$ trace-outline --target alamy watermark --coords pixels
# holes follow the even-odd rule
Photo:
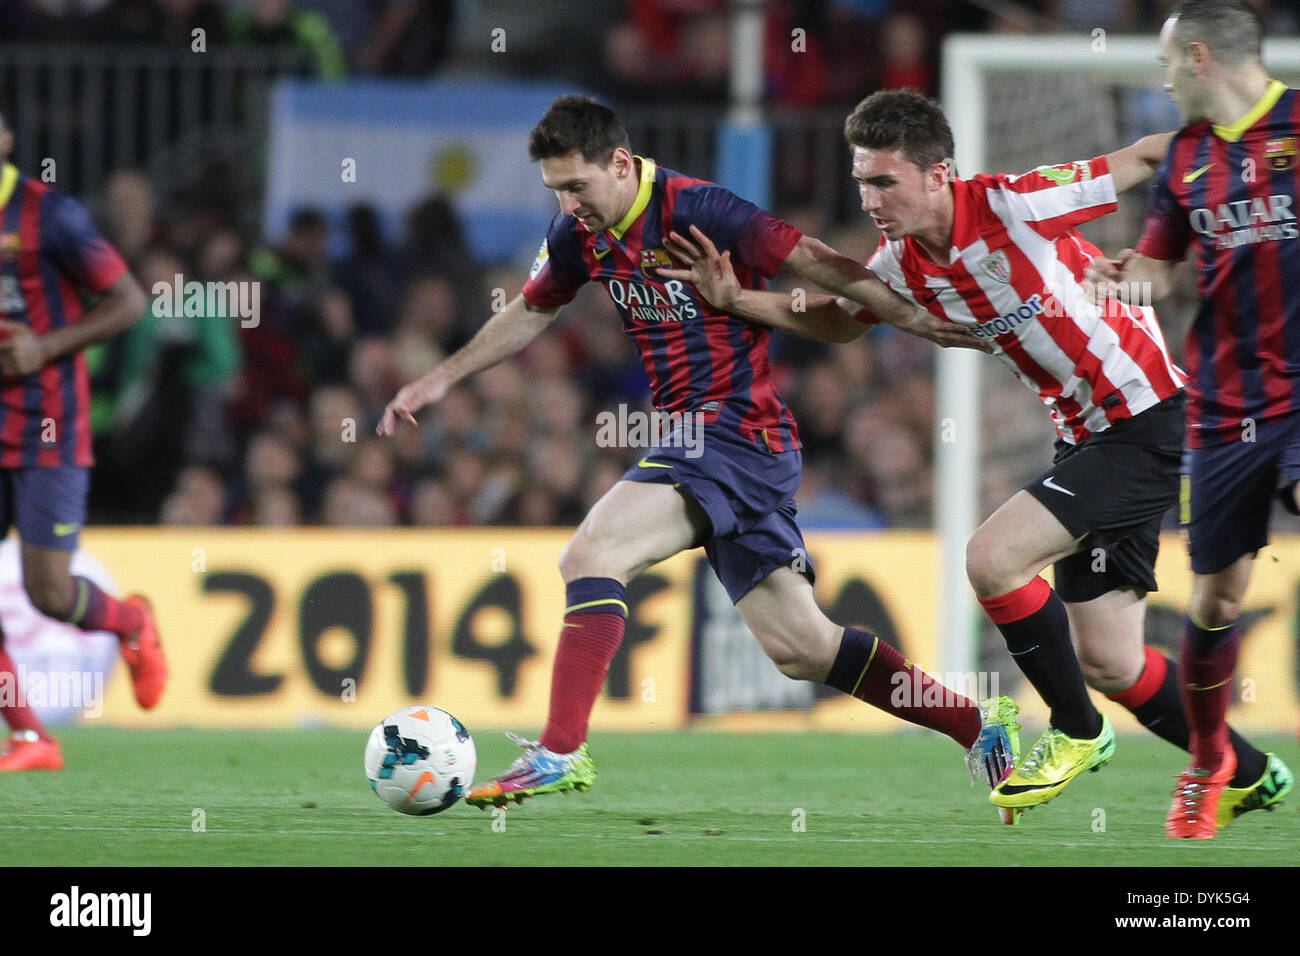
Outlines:
[[[82,709],[84,718],[99,718],[103,713],[104,673],[96,671],[52,671],[29,669],[23,664],[18,664],[15,671],[0,671],[0,708],[28,706],[37,708]]]
[[[154,283],[152,290],[154,298],[152,309],[154,315],[161,318],[204,317],[239,317],[241,328],[256,328],[260,322],[260,281],[200,282],[196,280],[185,281],[182,274],[177,273],[171,282],[161,281]]]
[[[893,688],[890,699],[892,706],[903,708],[934,707],[953,707],[963,698],[979,700],[1000,697],[998,672],[957,672],[934,675],[928,686],[921,671],[912,667],[910,678],[908,671],[899,670],[889,678]]]
[[[683,448],[686,458],[695,459],[703,456],[704,426],[704,412],[671,412],[630,410],[626,404],[620,404],[615,411],[601,411],[596,417],[597,430],[596,445],[603,448]],[[655,463],[651,463],[642,467],[653,467]],[[670,467],[665,463],[661,463],[661,467]]]

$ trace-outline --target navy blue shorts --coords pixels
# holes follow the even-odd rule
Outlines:
[[[55,467],[32,467],[0,471],[0,538],[6,536],[11,525],[16,525],[23,543],[58,550],[75,551],[78,547],[80,531],[85,519],[90,468],[80,466],[59,466]]]
[[[779,567],[791,567],[813,580],[813,569],[796,523],[794,495],[801,481],[801,453],[797,451],[771,453],[718,426],[705,425],[701,443],[695,448],[657,446],[647,449],[637,465],[624,473],[623,480],[670,483],[699,504],[712,524],[711,535],[703,544],[708,560],[734,604]]]
[[[1181,519],[1186,528],[1193,572],[1203,575],[1214,574],[1231,566],[1242,556],[1255,553],[1267,544],[1269,512],[1275,498],[1295,514],[1296,510],[1292,489],[1300,479],[1300,413],[1255,426],[1254,441],[1237,440],[1184,450]]]

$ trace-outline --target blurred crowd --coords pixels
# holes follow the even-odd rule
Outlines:
[[[588,82],[619,102],[665,102],[677,97],[696,104],[725,103],[731,59],[730,24],[731,0],[638,0],[621,3],[593,3],[588,0],[549,0],[543,7],[529,0],[313,0],[0,0],[0,42],[91,42],[190,47],[200,29],[206,46],[295,47],[309,54],[317,75],[327,79],[369,75],[429,76],[452,62],[508,75],[525,74]],[[783,106],[838,105],[855,102],[865,89],[909,87],[935,92],[940,46],[947,33],[958,31],[1052,32],[1102,29],[1154,33],[1174,0],[1007,0],[995,3],[966,0],[766,0],[764,42],[769,103]],[[1272,34],[1294,33],[1300,25],[1292,0],[1256,0]],[[511,57],[494,56],[492,29],[504,23],[526,23],[510,40]]]
[[[575,523],[641,452],[597,446],[597,413],[623,405],[647,411],[648,382],[603,290],[587,287],[556,324],[519,356],[471,379],[390,440],[376,437],[375,424],[395,392],[466,342],[494,311],[520,291],[528,262],[490,268],[473,257],[452,200],[432,194],[408,210],[398,236],[385,236],[374,209],[356,205],[339,228],[320,209],[298,209],[283,241],[272,244],[250,225],[258,196],[247,175],[204,169],[187,189],[166,188],[139,170],[116,171],[95,198],[97,221],[148,291],[178,281],[257,283],[260,302],[256,326],[216,311],[170,319],[150,310],[127,334],[90,351],[97,466],[90,504],[93,522],[271,525],[567,525]],[[833,347],[775,335],[772,374],[801,426],[805,476],[798,500],[804,527],[929,527],[933,511],[934,346],[885,328],[852,343]],[[201,27],[212,43],[293,44],[311,52],[321,75],[428,75],[466,54],[452,40],[458,22],[488,23],[481,5],[447,0],[246,0],[0,0],[0,35],[6,40],[183,44]],[[766,5],[770,99],[785,105],[849,103],[881,85],[934,90],[943,29],[1033,30],[1103,28],[1154,30],[1168,3],[1142,0],[1065,0],[996,4],[932,0],[774,0]],[[600,6],[589,23],[565,20],[613,100],[706,101],[723,97],[730,53],[723,0],[643,0]],[[1050,461],[1053,432],[1035,397],[989,358],[978,400],[985,409],[980,481],[987,513]],[[877,241],[869,224],[856,215],[848,226],[800,205],[778,210],[803,230],[864,262]],[[551,48],[545,56],[501,59],[493,69],[564,70]],[[1261,3],[1278,23],[1295,14],[1289,5]]]
[[[242,236],[214,210],[188,205],[162,209],[147,176],[126,170],[112,175],[99,212],[101,226],[146,288],[170,296],[175,281],[258,283],[260,312],[256,326],[222,313],[161,318],[153,308],[125,335],[90,351],[97,464],[91,518],[101,522],[270,525],[565,525],[575,523],[643,452],[597,446],[598,412],[608,409],[648,410],[648,384],[637,355],[602,289],[589,286],[550,329],[517,357],[466,381],[421,416],[421,428],[400,425],[395,438],[378,438],[374,426],[399,385],[424,373],[469,339],[494,310],[519,292],[528,263],[490,269],[473,261],[452,205],[433,196],[408,211],[399,243],[386,243],[373,210],[361,205],[349,211],[341,258],[328,253],[340,245],[321,212],[301,209],[278,246]],[[773,342],[773,375],[801,425],[806,477],[798,502],[807,527],[927,526],[931,509],[932,345],[883,329],[850,345],[831,347],[778,335]],[[862,231],[835,229],[794,208],[790,220],[865,259],[874,241]],[[1042,447],[1049,430],[1041,418],[1027,431]]]

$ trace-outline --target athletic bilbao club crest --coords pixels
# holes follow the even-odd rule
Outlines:
[[[986,258],[981,263],[981,267],[995,281],[1006,284],[1011,281],[1011,268],[1008,257],[1004,251],[998,250]]]
[[[1265,159],[1269,169],[1277,171],[1285,171],[1293,169],[1296,165],[1298,148],[1296,137],[1283,137],[1267,140],[1265,144]]]

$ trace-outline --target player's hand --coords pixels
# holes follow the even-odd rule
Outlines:
[[[26,325],[6,320],[0,320],[0,374],[7,377],[30,375],[40,370],[48,361],[41,339]]]
[[[693,223],[690,227],[694,242],[672,230],[663,244],[673,258],[690,266],[690,270],[676,269],[658,269],[657,275],[664,278],[689,281],[713,307],[722,311],[732,311],[743,290],[731,263],[730,251],[720,254],[710,239]]]
[[[946,348],[964,348],[977,350],[990,355],[994,350],[991,345],[985,340],[978,337],[967,327],[936,316],[917,306],[910,314],[908,322],[895,325],[901,330],[925,339]]]
[[[1125,270],[1136,251],[1132,249],[1124,249],[1113,259],[1102,257],[1095,257],[1086,272],[1086,279],[1092,288],[1092,301],[1098,305],[1104,305],[1108,299],[1127,299],[1128,290],[1125,278]]]
[[[399,416],[413,426],[419,427],[414,417],[418,411],[444,397],[449,388],[448,384],[438,377],[427,376],[403,387],[387,406],[376,429],[377,435],[390,436],[394,433]]]

